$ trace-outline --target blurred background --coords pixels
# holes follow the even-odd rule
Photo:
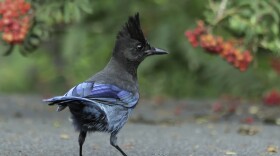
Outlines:
[[[55,112],[55,108],[44,105],[41,99],[63,94],[73,86],[85,80],[103,68],[110,59],[117,33],[131,15],[139,12],[142,28],[146,37],[152,45],[170,51],[169,55],[148,58],[139,67],[138,74],[141,99],[127,125],[120,134],[120,144],[129,154],[140,155],[201,155],[254,155],[279,154],[279,140],[280,110],[280,4],[279,0],[164,0],[125,0],[119,1],[101,0],[0,0],[0,56],[0,82],[0,136],[4,143],[0,144],[0,155],[76,155],[78,150],[77,137],[67,119],[69,115],[69,111]],[[94,134],[84,147],[86,155],[119,155],[109,144],[103,135]],[[246,135],[255,137],[243,137]]]
[[[108,0],[98,1],[81,0],[61,1],[50,0],[50,1],[33,0],[29,1],[31,8],[26,14],[30,19],[29,30],[23,42],[14,43],[4,40],[0,50],[4,54],[12,43],[13,47],[9,56],[0,57],[0,92],[5,93],[41,94],[47,96],[64,93],[72,86],[86,79],[103,68],[110,58],[116,35],[129,16],[139,12],[141,17],[141,24],[145,34],[152,44],[167,50],[171,53],[168,56],[149,58],[139,67],[139,80],[141,93],[143,97],[188,98],[218,98],[222,96],[230,96],[261,100],[264,94],[279,87],[280,62],[278,57],[280,41],[279,36],[279,25],[280,5],[278,1],[272,0],[264,2],[259,0],[252,4],[250,0],[234,2],[233,1],[199,0],[193,1],[189,0],[173,2],[169,0],[135,1],[126,0],[114,2]],[[253,59],[246,71],[241,72],[225,60],[218,56],[209,54],[201,47],[194,48],[185,35],[186,31],[194,29],[197,25],[198,20],[203,20],[208,32],[231,42],[238,42],[238,49],[248,49]]]

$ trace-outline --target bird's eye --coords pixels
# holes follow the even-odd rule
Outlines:
[[[143,49],[143,45],[142,44],[138,44],[136,47],[137,50],[139,51]]]

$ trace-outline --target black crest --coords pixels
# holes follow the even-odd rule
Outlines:
[[[146,43],[146,40],[143,33],[141,29],[139,17],[139,13],[136,13],[135,16],[130,16],[128,20],[121,30],[118,35],[118,39],[120,37],[130,36],[129,37],[134,39],[137,40],[142,43]]]

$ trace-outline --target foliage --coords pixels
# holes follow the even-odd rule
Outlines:
[[[3,44],[8,44],[9,48],[6,50],[5,55],[9,55],[12,51],[14,46],[17,45],[21,47],[20,53],[24,55],[28,53],[33,52],[40,44],[42,40],[47,38],[52,31],[51,28],[56,25],[67,24],[75,21],[79,21],[84,13],[91,13],[92,11],[89,4],[89,0],[63,1],[46,1],[34,0],[30,3],[23,0],[6,0],[0,3],[1,20],[0,21],[1,30],[3,30],[3,34],[2,38],[5,43]],[[28,36],[26,33],[29,31]],[[32,4],[32,10],[30,7]]]
[[[77,21],[80,21],[85,14],[89,14],[93,12],[92,11],[91,4],[89,0],[66,0],[62,1],[52,0],[45,1],[41,0],[33,0],[32,3],[36,12],[36,16],[38,20],[42,21],[46,24],[51,26],[56,24],[65,23],[69,23]]]
[[[280,54],[280,36],[279,32],[280,26],[280,2],[276,0],[257,0],[253,1],[249,0],[241,1],[231,1],[225,0],[219,1],[209,0],[209,6],[208,11],[205,11],[206,21],[218,31],[222,28],[223,29],[233,36],[241,39],[243,45],[251,50],[256,53],[264,50]]]

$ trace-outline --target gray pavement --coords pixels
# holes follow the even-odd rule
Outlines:
[[[199,124],[188,120],[179,124],[145,124],[130,122],[124,127],[118,136],[118,143],[129,156],[225,156],[229,155],[240,156],[280,156],[279,148],[275,153],[267,151],[268,146],[272,145],[280,148],[280,126],[271,126],[259,124],[254,125],[260,131],[256,134],[251,136],[247,135],[242,135],[237,132],[240,126],[239,122],[224,122]],[[39,96],[0,96],[0,156],[78,156],[78,143],[77,141],[78,133],[74,131],[68,120],[69,112],[65,111],[59,113],[55,112],[55,107],[51,108],[41,104]],[[93,133],[88,136],[84,145],[84,156],[121,156],[119,152],[109,145],[109,135],[104,133]]]

